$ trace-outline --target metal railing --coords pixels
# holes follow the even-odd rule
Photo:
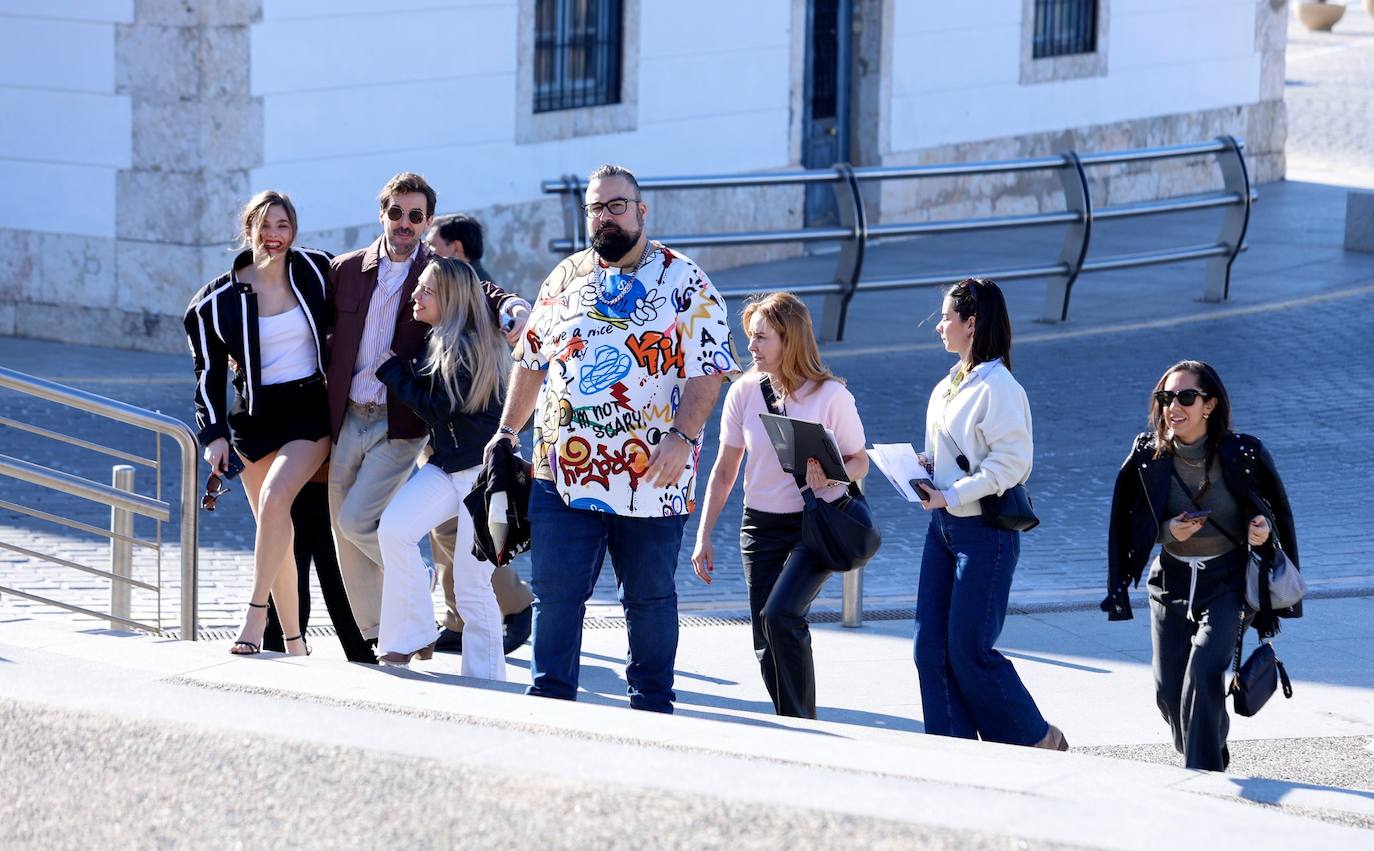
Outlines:
[[[850,302],[857,293],[949,285],[973,274],[1002,282],[1034,278],[1049,278],[1043,317],[1048,322],[1067,321],[1072,288],[1081,274],[1206,259],[1203,301],[1222,301],[1229,295],[1230,267],[1243,249],[1253,195],[1240,141],[1228,135],[1209,142],[1084,155],[1073,152],[1031,159],[893,167],[855,167],[840,163],[835,168],[734,175],[640,178],[641,190],[694,190],[720,188],[830,185],[834,190],[841,220],[840,226],[661,236],[662,242],[679,247],[719,247],[787,243],[839,242],[840,250],[832,280],[789,283],[786,288],[795,294],[825,296],[819,327],[823,339],[842,340]],[[866,182],[1004,174],[1049,171],[1060,177],[1066,209],[1036,214],[922,222],[868,223],[862,187]],[[1068,225],[1057,260],[1041,264],[997,269],[969,269],[920,275],[863,279],[864,255],[872,240],[1011,229],[1047,225]],[[1221,191],[1104,207],[1095,206],[1087,171],[1095,167],[1186,158],[1215,156],[1225,185]],[[1087,259],[1094,222],[1217,208],[1226,210],[1219,232],[1214,241],[1157,250]],[[550,240],[549,250],[567,254],[589,244],[581,206],[585,186],[577,175],[542,182],[542,192],[561,196],[567,236]],[[721,288],[726,297],[748,296],[754,289]]]
[[[172,519],[172,506],[160,498],[162,491],[161,435],[171,437],[181,449],[178,516],[181,569],[180,637],[196,640],[197,558],[198,444],[188,425],[175,418],[9,369],[0,366],[0,387],[154,432],[156,447],[151,459],[38,426],[0,416],[0,425],[102,453],[130,463],[115,466],[111,486],[0,453],[0,475],[112,507],[110,530],[7,501],[0,501],[0,508],[109,539],[111,543],[111,570],[105,570],[0,540],[0,548],[35,559],[111,580],[111,612],[99,612],[10,587],[0,587],[0,595],[7,594],[128,627],[156,633],[162,633],[160,564],[162,548],[161,524]],[[138,588],[158,594],[158,624],[135,621],[129,612],[129,589]],[[132,555],[134,546],[157,553],[159,581],[155,584],[132,578]],[[155,497],[133,493],[133,467],[128,464],[147,466],[156,471]],[[151,518],[157,523],[156,540],[143,540],[133,534],[133,515]]]

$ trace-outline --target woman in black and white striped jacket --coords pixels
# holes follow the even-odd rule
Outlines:
[[[241,656],[260,651],[270,593],[276,603],[289,653],[301,655],[309,652],[300,629],[290,510],[295,497],[328,456],[330,431],[324,381],[325,341],[330,320],[327,252],[292,246],[298,228],[295,207],[285,194],[266,190],[251,198],[241,216],[243,250],[235,259],[230,271],[207,284],[193,297],[184,319],[195,368],[198,439],[215,476],[228,469],[231,443],[244,462],[242,479],[257,525],[254,581],[245,623],[230,652]],[[232,409],[226,409],[224,383],[232,367],[235,397]]]

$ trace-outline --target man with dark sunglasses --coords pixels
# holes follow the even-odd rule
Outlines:
[[[389,180],[379,194],[379,220],[384,232],[370,246],[336,257],[330,265],[335,317],[327,379],[333,445],[328,482],[329,503],[339,561],[355,617],[364,637],[375,641],[381,616],[382,562],[376,534],[382,511],[412,472],[428,438],[428,427],[377,380],[375,370],[390,352],[411,359],[421,352],[429,326],[413,318],[413,293],[421,273],[433,256],[422,238],[432,224],[437,198],[434,189],[418,173],[402,172]],[[483,283],[494,323],[505,313],[529,311],[528,303],[488,282]]]

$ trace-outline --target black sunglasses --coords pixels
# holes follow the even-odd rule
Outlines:
[[[1155,392],[1153,396],[1158,405],[1162,408],[1170,406],[1176,398],[1183,407],[1190,407],[1200,398],[1210,398],[1210,394],[1200,390],[1190,388],[1179,391],[1160,390]]]
[[[392,221],[399,221],[403,215],[407,215],[409,221],[413,224],[418,224],[424,221],[426,217],[425,212],[417,208],[409,210],[408,215],[400,206],[393,205],[386,210],[387,217]]]

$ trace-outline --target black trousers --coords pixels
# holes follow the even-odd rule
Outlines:
[[[1226,741],[1230,726],[1226,703],[1229,676],[1236,644],[1253,615],[1244,601],[1245,552],[1235,550],[1204,565],[1194,584],[1191,566],[1164,554],[1155,565],[1149,579],[1154,675],[1158,707],[1172,731],[1175,747],[1185,758],[1186,768],[1223,771],[1230,759]]]
[[[293,503],[291,512],[294,534],[294,557],[297,569],[300,621],[303,635],[308,625],[310,610],[310,566],[313,561],[327,610],[348,661],[376,664],[376,657],[370,646],[363,638],[354,618],[341,575],[333,540],[327,495],[327,483],[306,482]],[[263,639],[263,650],[285,652],[283,634],[274,601],[269,598],[268,624]]]
[[[776,514],[745,508],[741,531],[741,553],[746,582],[749,589],[750,613],[754,647],[764,681],[778,716],[816,718],[815,673],[807,615],[812,603],[830,575],[829,571],[817,566],[801,543],[802,513]]]

